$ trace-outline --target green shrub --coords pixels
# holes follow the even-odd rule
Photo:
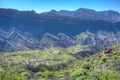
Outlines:
[[[99,64],[105,64],[103,63],[107,62],[107,57],[102,57],[100,61],[99,60]]]
[[[86,76],[79,76],[81,77],[77,77],[76,80],[86,80]]]
[[[28,72],[23,72],[21,73],[22,77],[26,78],[30,76],[30,73]]]
[[[21,75],[15,74],[11,74],[11,75],[2,71],[0,71],[0,80],[24,80]]]
[[[96,70],[92,70],[89,74],[88,78],[92,80],[100,80],[100,76],[102,75],[102,70],[100,69],[94,69]]]
[[[87,70],[82,68],[78,68],[80,69],[77,69],[71,73],[71,77],[76,79],[78,77],[82,76],[87,75]]]
[[[89,62],[85,62],[82,64],[82,68],[90,70],[89,69],[91,68],[92,64]]]

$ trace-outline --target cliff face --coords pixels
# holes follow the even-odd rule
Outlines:
[[[53,47],[58,47],[67,48],[67,47],[79,45],[83,46],[87,45],[92,46],[98,50],[104,49],[104,48],[112,46],[118,44],[120,44],[120,36],[119,38],[120,32],[112,33],[104,31],[100,31],[96,33],[92,33],[88,31],[84,32],[81,33],[75,36],[69,36],[64,33],[59,33],[58,35],[54,35],[50,33],[45,33],[41,38],[41,39],[34,38],[34,36],[28,33],[24,32],[21,31],[15,28],[11,28],[11,29],[6,32],[7,31],[0,30],[0,46],[1,44],[0,51],[2,52],[7,51],[5,52],[10,51],[17,51],[30,50],[43,49]]]

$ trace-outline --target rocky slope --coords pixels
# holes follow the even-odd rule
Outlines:
[[[17,51],[26,50],[30,50],[39,49],[40,42],[39,42],[31,37],[29,34],[21,32],[21,31],[15,28],[12,28],[7,32],[1,30],[0,39],[1,37],[0,44],[1,45],[0,48],[1,52],[4,51],[4,52],[11,51]]]
[[[11,28],[11,29],[6,32],[7,31],[0,30],[0,46],[1,44],[0,50],[1,52],[14,51],[32,50],[44,49],[52,47],[57,47],[66,48],[72,46],[79,45],[83,46],[88,45],[92,47],[98,51],[107,47],[114,46],[112,45],[120,44],[120,36],[119,38],[120,32],[112,33],[108,32],[100,31],[96,33],[92,33],[88,31],[84,32],[81,33],[75,36],[69,36],[63,33],[59,33],[58,35],[54,35],[49,33],[45,33],[41,38],[41,39],[34,38],[31,34],[24,32],[21,31],[15,28]]]

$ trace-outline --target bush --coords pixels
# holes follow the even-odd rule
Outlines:
[[[77,77],[76,80],[86,80],[86,76],[80,76],[82,77]]]
[[[25,80],[21,78],[23,77],[22,76],[17,74],[11,74],[11,75],[2,71],[0,71],[0,80]]]
[[[100,80],[100,76],[102,75],[102,70],[100,69],[94,69],[96,70],[92,70],[89,74],[88,78],[92,80]]]
[[[30,74],[29,72],[23,72],[21,73],[22,77],[27,78],[31,75]]]
[[[81,76],[87,75],[87,70],[82,68],[78,68],[80,69],[76,69],[73,73],[72,71],[71,77],[76,79],[77,78]]]
[[[92,65],[90,62],[86,62],[82,64],[82,68],[87,69],[89,70]]]
[[[99,60],[99,64],[105,64],[103,63],[107,62],[107,58],[106,57],[102,57],[100,61]]]

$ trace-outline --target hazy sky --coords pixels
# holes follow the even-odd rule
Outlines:
[[[115,10],[120,12],[120,0],[0,0],[0,8],[11,8],[21,10],[36,10],[34,11],[39,12],[50,11],[52,9],[59,10],[63,9],[64,10],[75,10],[79,8],[86,8],[93,9],[98,11],[107,10]]]

